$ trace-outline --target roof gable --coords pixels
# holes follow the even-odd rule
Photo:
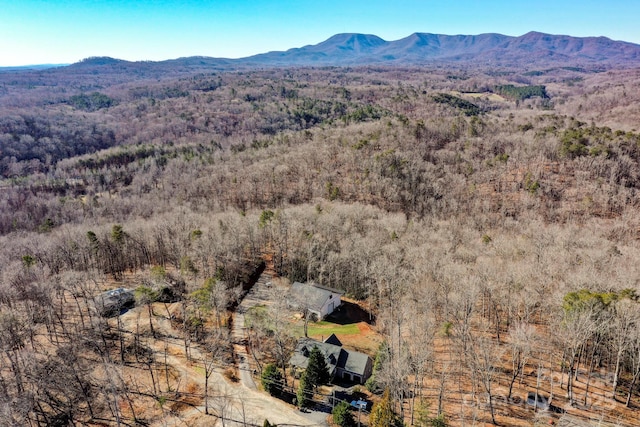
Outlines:
[[[348,351],[347,359],[344,366],[344,370],[360,375],[364,375],[366,371],[367,365],[369,360],[369,356],[363,353],[355,351]]]
[[[333,345],[342,346],[342,344],[335,334],[331,334],[328,338],[324,340],[324,343],[333,344]]]

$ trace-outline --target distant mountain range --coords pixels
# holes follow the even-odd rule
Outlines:
[[[514,37],[492,33],[476,35],[445,35],[425,33],[415,33],[405,38],[394,41],[386,41],[376,35],[354,34],[338,34],[321,43],[288,50],[284,52],[271,52],[241,59],[237,61],[262,65],[357,65],[382,64],[419,65],[437,62],[477,63],[506,66],[513,65],[541,64],[594,63],[613,65],[640,63],[640,45],[621,41],[614,41],[605,37],[575,37],[563,35],[553,35],[536,32],[530,32],[522,36]]]
[[[0,71],[14,71],[35,70],[41,70],[50,68],[54,68],[66,66],[71,64],[34,64],[36,65],[14,66],[4,67],[0,67]]]
[[[449,63],[489,66],[514,67],[569,66],[597,65],[605,67],[640,65],[640,45],[622,41],[615,41],[605,37],[577,37],[530,32],[518,37],[492,33],[476,35],[447,35],[424,33],[415,33],[401,40],[387,41],[375,35],[359,34],[337,34],[318,44],[281,51],[275,51],[238,59],[202,57],[189,57],[156,62],[149,61],[131,62],[105,57],[89,58],[64,68],[74,69],[79,72],[86,67],[112,68],[112,71],[124,72],[134,70],[148,74],[160,73],[164,70],[179,71],[191,71],[200,69],[219,70],[264,67],[308,66],[421,65]],[[45,68],[46,66],[21,67],[23,68]]]

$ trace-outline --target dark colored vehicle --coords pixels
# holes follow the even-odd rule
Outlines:
[[[135,298],[134,294],[131,290],[123,288],[118,288],[103,293],[96,297],[96,308],[101,315],[107,317],[118,315],[124,310],[133,307],[135,304]]]
[[[529,392],[527,398],[527,404],[535,407],[536,408],[543,410],[548,410],[550,406],[547,398],[534,392]]]

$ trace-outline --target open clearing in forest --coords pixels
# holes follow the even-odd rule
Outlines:
[[[308,326],[308,333],[309,337],[322,341],[334,333],[342,343],[346,346],[374,357],[383,339],[380,334],[371,327],[369,314],[363,309],[353,300],[343,298],[343,302],[339,309],[330,315],[324,320],[317,322],[310,322]],[[297,320],[294,330],[296,335],[300,337],[304,336],[304,331],[303,320]]]
[[[343,297],[341,306],[324,320],[316,322],[310,321],[307,326],[307,333],[309,337],[322,341],[332,334],[336,335],[345,346],[367,354],[374,358],[383,338],[372,326],[373,318],[357,301]],[[263,285],[256,284],[246,299],[252,305],[246,309],[246,314],[244,318],[244,327],[250,327],[253,321],[268,322],[269,309],[274,303],[274,298],[282,294],[272,292],[262,289]],[[304,337],[304,320],[297,314],[290,317],[293,335],[298,338]],[[287,284],[279,283],[276,287],[281,292],[286,292]]]
[[[308,334],[311,336],[320,336],[327,337],[332,334],[341,335],[351,335],[358,334],[360,331],[357,324],[340,325],[327,321],[320,321],[308,324]],[[302,328],[298,325],[295,329],[297,335],[303,334],[303,326]]]
[[[495,93],[489,92],[463,92],[453,91],[452,94],[456,95],[454,96],[468,97],[476,99],[481,98],[485,98],[490,101],[499,102],[507,102],[507,99]]]

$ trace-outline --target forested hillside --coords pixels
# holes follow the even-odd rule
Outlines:
[[[517,72],[432,66],[428,68],[306,68],[188,74],[185,69],[156,77],[126,69],[103,79],[69,66],[69,77],[45,72],[0,73],[0,425],[117,425],[158,425],[170,415],[180,419],[181,410],[146,413],[141,407],[155,405],[171,392],[167,357],[147,343],[155,337],[151,304],[182,304],[182,309],[165,316],[186,342],[200,343],[223,368],[230,357],[214,350],[224,346],[225,317],[259,265],[267,259],[277,275],[294,282],[311,280],[340,290],[369,309],[386,344],[375,378],[377,390],[388,389],[395,409],[407,423],[420,424],[419,409],[443,414],[450,426],[490,423],[527,425],[568,414],[632,426],[640,415],[640,288],[640,127],[640,70],[601,71],[570,67]],[[101,318],[92,308],[94,295],[122,285],[136,288],[138,308],[149,307],[149,329],[124,335],[118,320]],[[558,413],[541,415],[512,400],[534,389],[550,397]],[[135,378],[153,376],[152,387]]]

